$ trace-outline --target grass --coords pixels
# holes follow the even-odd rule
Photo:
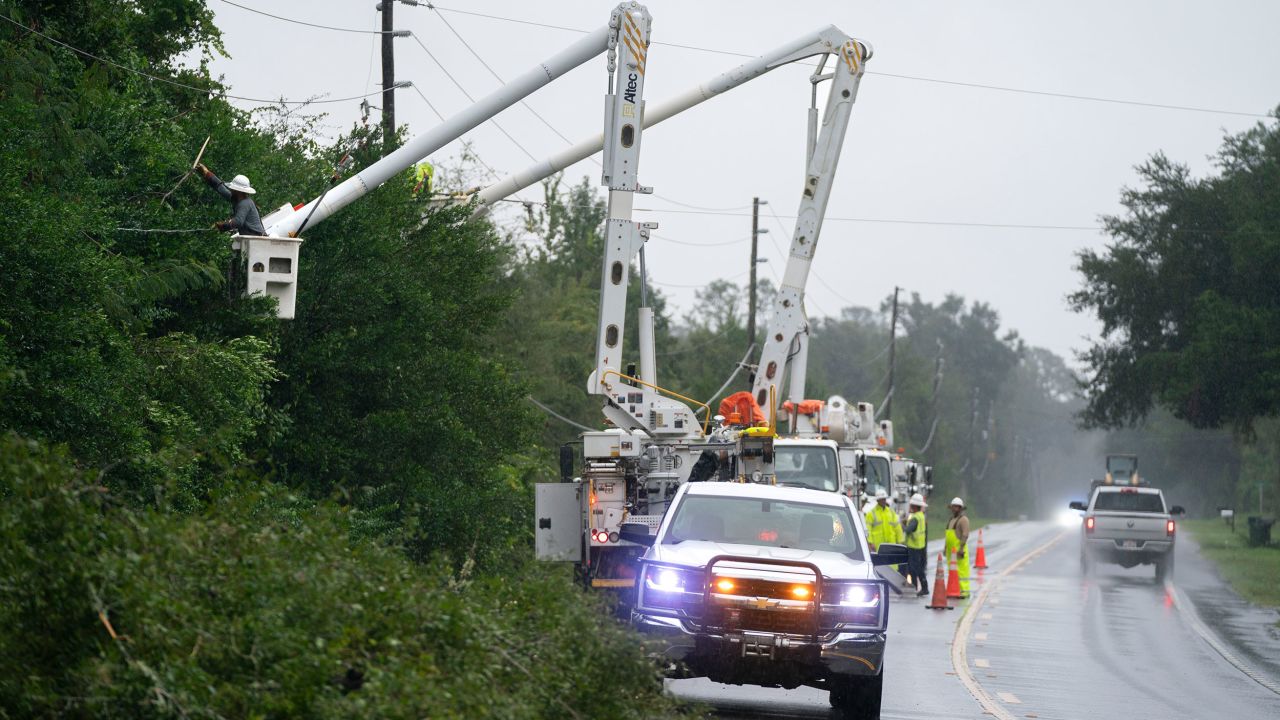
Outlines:
[[[1248,529],[1243,518],[1238,518],[1235,534],[1221,519],[1201,520],[1184,520],[1181,524],[1184,529],[1188,530],[1200,545],[1205,556],[1215,563],[1223,578],[1244,598],[1257,605],[1280,609],[1280,547],[1273,541],[1271,545],[1263,547],[1248,547],[1247,542]]]

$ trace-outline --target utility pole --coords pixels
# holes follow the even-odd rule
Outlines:
[[[967,460],[966,465],[967,473],[963,476],[964,480],[962,487],[961,497],[966,497],[969,493],[969,489],[975,477],[973,462],[974,435],[978,413],[980,390],[975,386],[972,391],[971,404],[971,414],[968,432],[967,447]]]
[[[896,333],[898,310],[898,300],[900,288],[895,285],[892,305],[891,322],[891,334],[889,350],[889,391],[884,414],[886,420],[892,420],[892,407],[895,383]]]
[[[382,121],[384,137],[384,155],[394,149],[396,128],[395,117],[395,99],[394,95],[395,85],[394,58],[393,10],[396,0],[383,0],[377,5],[382,14],[381,62],[382,72]]]
[[[747,324],[749,349],[756,341],[757,277],[758,253],[758,236],[769,231],[758,226],[759,206],[769,204],[753,196],[751,246],[751,253],[749,273],[749,303]]]

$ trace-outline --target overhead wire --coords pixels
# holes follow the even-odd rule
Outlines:
[[[396,33],[398,31],[369,30],[341,27],[315,23],[273,14],[228,0],[220,0],[225,4],[230,5],[249,12],[287,22],[310,27],[340,32],[379,35]]]
[[[526,396],[526,399],[545,413],[558,420],[584,431],[593,431],[594,429],[571,419],[557,412],[553,409],[541,402],[531,396]]]
[[[844,296],[838,291],[820,275],[814,267],[810,267],[810,274],[838,299],[851,306],[856,305],[854,301]],[[774,220],[776,224],[783,233],[788,232],[781,219],[774,209],[772,205],[764,205]]]
[[[0,18],[24,30],[49,42],[67,49],[80,55],[141,77],[157,82],[207,95],[244,101],[270,104],[293,105],[327,104],[353,101],[380,94],[380,91],[347,97],[327,99],[315,98],[304,100],[289,100],[282,97],[274,99],[258,98],[231,94],[213,87],[200,87],[145,72],[81,49],[28,26],[4,14],[0,14]]]
[[[918,82],[962,87],[1017,94],[1050,97],[1069,100],[1133,106],[1169,110],[1227,115],[1268,119],[1277,119],[1272,114],[1238,111],[1102,97],[961,81],[872,70],[865,70],[866,74]],[[445,11],[503,21],[579,33],[589,32],[587,30],[440,6],[427,3],[435,11]],[[736,57],[755,58],[752,54],[694,45],[656,41],[652,44]]]

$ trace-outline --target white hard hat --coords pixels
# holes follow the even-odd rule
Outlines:
[[[247,194],[255,194],[256,192],[251,186],[247,177],[241,174],[236,176],[226,185],[229,190],[238,191]]]
[[[921,507],[927,507],[927,503],[923,497],[920,493],[914,493],[909,500],[909,504]]]
[[[881,499],[887,499],[889,494],[883,489],[878,489],[875,494],[875,498],[877,501]]]
[[[956,496],[950,503],[951,506],[960,506],[961,508],[965,508],[965,504],[962,498]]]

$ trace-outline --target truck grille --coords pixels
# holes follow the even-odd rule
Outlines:
[[[717,606],[708,615],[709,624],[722,628],[727,631],[751,631],[783,634],[812,635],[817,634],[816,619],[812,612],[785,611],[773,609],[736,608]]]

